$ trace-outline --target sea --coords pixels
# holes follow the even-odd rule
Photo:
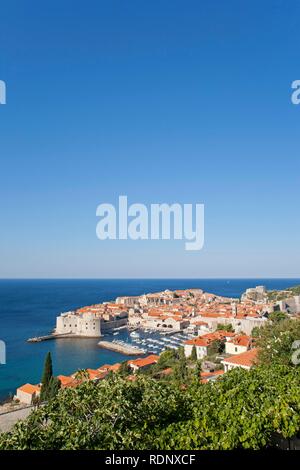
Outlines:
[[[104,364],[112,364],[129,358],[121,354],[100,348],[97,344],[100,339],[62,339],[31,343],[26,342],[28,338],[47,334],[52,331],[55,326],[56,316],[65,311],[69,311],[82,306],[113,300],[118,296],[133,295],[138,295],[170,289],[200,288],[206,291],[229,297],[239,297],[248,288],[263,284],[269,289],[283,289],[300,283],[300,279],[277,279],[128,279],[124,280],[110,279],[96,279],[72,280],[60,279],[0,280],[0,339],[6,343],[6,364],[0,364],[0,401],[14,394],[17,387],[28,382],[34,384],[40,382],[45,356],[49,350],[52,356],[54,373],[68,375],[79,369],[90,368],[97,368]],[[116,336],[106,337],[107,340],[116,339],[132,342],[127,330],[123,330]]]

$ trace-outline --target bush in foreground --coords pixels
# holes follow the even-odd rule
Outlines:
[[[300,430],[300,369],[281,365],[276,365],[271,367],[258,366],[249,372],[240,369],[229,372],[220,380],[214,383],[202,384],[195,380],[184,390],[177,382],[165,382],[141,375],[133,382],[126,380],[117,374],[98,383],[85,382],[77,388],[60,390],[56,398],[34,412],[26,421],[18,423],[11,432],[0,435],[0,449],[108,449],[113,450],[126,449],[227,449],[244,448],[259,449],[270,445],[272,433],[276,433],[286,438],[295,436]]]

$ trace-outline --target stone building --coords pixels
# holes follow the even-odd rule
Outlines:
[[[72,334],[77,336],[96,337],[101,337],[101,318],[97,317],[96,314],[88,312],[78,314],[74,312],[70,311],[71,312],[66,312],[57,317],[56,321],[56,325],[55,334]]]

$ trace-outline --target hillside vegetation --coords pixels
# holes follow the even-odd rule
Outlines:
[[[268,296],[268,300],[273,301],[277,301],[286,299],[293,296],[300,295],[300,285],[296,285],[298,286],[291,287],[281,291],[274,290],[272,291],[268,291],[267,296]]]

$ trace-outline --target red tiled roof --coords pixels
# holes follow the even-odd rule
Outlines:
[[[140,368],[140,367],[144,367],[148,365],[154,364],[154,363],[158,362],[159,358],[159,356],[157,355],[150,355],[145,358],[140,358],[129,362],[129,365],[133,365]]]
[[[112,365],[106,364],[104,365],[99,367],[97,370],[103,372],[103,371],[107,372],[111,371],[114,372],[118,371],[121,365],[120,363],[116,363]]]
[[[207,346],[212,342],[216,340],[224,340],[226,337],[234,335],[232,332],[227,332],[222,330],[218,330],[212,333],[208,333],[199,337],[190,339],[190,340],[185,341],[185,344],[189,345],[202,346]]]
[[[228,358],[224,359],[223,363],[226,363],[243,366],[248,367],[250,367],[254,365],[257,359],[257,355],[258,351],[257,348],[254,348],[250,350],[237,355],[231,356]]]
[[[65,387],[72,383],[74,380],[74,378],[69,376],[59,375],[57,377],[61,383],[62,387]]]
[[[248,347],[250,345],[251,341],[251,337],[247,335],[238,335],[231,339],[229,342],[234,344],[236,345]]]
[[[189,345],[202,346],[204,347],[209,345],[209,344],[213,341],[206,338],[201,337],[197,337],[186,341],[185,342],[184,344]]]
[[[100,379],[105,378],[105,377],[108,373],[107,371],[103,371],[103,372],[96,369],[97,370],[90,369],[86,369],[87,373],[88,373],[89,377],[91,380],[96,379]]]
[[[216,370],[218,371],[210,372],[203,372],[199,375],[201,375],[201,381],[202,383],[206,383],[211,379],[216,377],[217,378],[224,374],[224,370]]]
[[[206,378],[210,377],[224,374],[224,370],[216,370],[218,371],[208,372],[201,372],[201,377]]]
[[[34,385],[27,383],[18,388],[17,390],[19,390],[25,393],[32,395],[40,391],[40,386],[38,385]]]

